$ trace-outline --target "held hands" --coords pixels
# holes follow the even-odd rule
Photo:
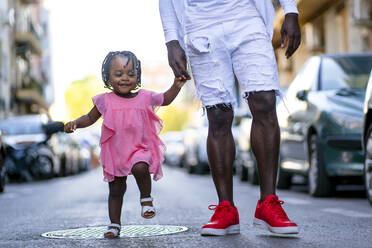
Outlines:
[[[177,78],[177,76],[174,80],[174,85],[178,88],[182,88],[183,86],[186,82],[186,80],[184,78],[180,77]]]
[[[64,127],[64,131],[67,133],[72,133],[77,129],[77,125],[76,125],[75,121],[71,121],[67,123],[66,123]]]
[[[301,42],[301,33],[298,21],[298,14],[294,13],[289,13],[285,15],[285,19],[281,30],[281,47],[284,48],[287,46],[287,49],[285,53],[287,59],[292,56],[299,46]]]

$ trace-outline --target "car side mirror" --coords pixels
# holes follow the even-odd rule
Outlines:
[[[44,125],[43,126],[43,130],[46,135],[49,136],[55,133],[64,131],[64,123],[62,122],[50,122]]]
[[[298,99],[302,101],[306,101],[307,99],[308,91],[306,90],[301,90],[297,92],[296,97]]]

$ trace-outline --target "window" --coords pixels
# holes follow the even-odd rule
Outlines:
[[[365,90],[367,83],[372,67],[372,56],[350,56],[348,57],[325,57],[322,59],[321,72],[321,90],[327,90],[348,89]]]

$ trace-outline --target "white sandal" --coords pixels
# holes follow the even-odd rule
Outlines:
[[[115,238],[120,236],[120,233],[121,225],[114,223],[112,223],[108,225],[108,230],[104,232],[104,237],[107,238]]]
[[[142,209],[141,212],[141,216],[144,218],[149,219],[154,217],[156,213],[155,208],[152,206],[142,206],[141,204]],[[153,198],[151,197],[146,197],[148,198],[144,198],[140,199],[140,203],[147,202],[152,202],[153,200]],[[146,213],[151,213],[153,214],[149,216],[145,216]]]

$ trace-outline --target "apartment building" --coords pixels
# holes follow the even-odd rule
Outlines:
[[[53,86],[51,76],[49,34],[49,15],[47,11],[39,0],[1,0],[0,5],[0,49],[1,53],[0,66],[0,118],[12,115],[47,112],[54,99],[53,92]]]

